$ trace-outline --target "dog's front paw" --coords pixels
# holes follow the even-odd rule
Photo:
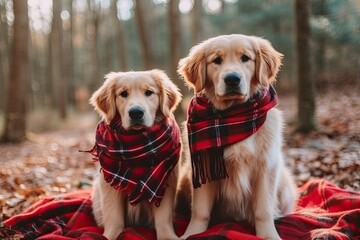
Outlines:
[[[208,226],[209,218],[205,217],[206,218],[193,218],[191,219],[185,232],[180,238],[182,239],[186,239],[190,236],[196,234],[206,231]]]
[[[157,228],[156,226],[157,240],[180,240],[180,239],[175,233],[172,225],[170,225],[165,223],[163,224],[158,224]]]
[[[266,240],[283,240],[278,236],[257,236],[263,238]]]
[[[263,238],[267,240],[281,240],[281,238],[278,234],[276,230],[265,231],[259,230],[260,231],[256,231],[256,236]]]
[[[179,238],[182,240],[186,240],[189,236],[184,234],[185,235],[183,235]]]
[[[181,240],[181,238],[179,238],[175,233],[173,234],[158,234],[157,236],[157,240]]]
[[[110,230],[105,230],[104,234],[103,232],[103,236],[104,236],[109,240],[116,240],[119,235],[121,234],[122,230],[112,229]]]
[[[185,240],[190,236],[188,234],[185,234],[181,236],[180,238],[181,240]]]
[[[281,238],[278,233],[274,224],[274,223],[273,219],[269,219],[261,220],[257,219],[259,220],[255,222],[256,234],[256,236],[261,237],[267,240],[281,240]]]

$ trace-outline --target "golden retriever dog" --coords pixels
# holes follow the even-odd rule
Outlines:
[[[182,238],[205,231],[210,223],[222,221],[234,221],[245,219],[254,224],[257,236],[267,239],[280,239],[274,224],[274,219],[291,212],[295,206],[297,195],[296,188],[290,173],[285,166],[281,150],[282,146],[282,129],[283,121],[281,112],[274,107],[267,111],[263,124],[256,132],[243,140],[225,146],[222,154],[227,176],[215,181],[208,180],[199,187],[195,188],[193,192],[192,211],[191,220]],[[238,34],[232,34],[211,38],[193,47],[187,56],[179,61],[178,73],[182,76],[187,84],[194,89],[196,96],[203,95],[213,107],[214,115],[230,108],[240,112],[243,105],[248,104],[259,91],[269,92],[281,65],[282,55],[273,48],[269,41],[258,37]],[[183,136],[183,146],[187,149],[189,133],[185,132]],[[209,168],[210,160],[206,158],[205,168]]]
[[[178,89],[163,71],[155,69],[150,71],[114,72],[108,74],[104,83],[91,97],[90,102],[102,117],[105,124],[110,124],[117,114],[120,115],[121,121],[120,131],[124,134],[131,132],[141,131],[152,127],[164,119],[169,119],[175,122],[173,112],[181,99],[181,95]],[[178,177],[179,166],[178,161],[166,180],[166,190],[159,205],[144,200],[136,204],[130,204],[129,196],[126,192],[116,189],[102,176],[105,172],[103,166],[100,174],[94,182],[94,187],[92,196],[93,208],[93,213],[99,226],[104,226],[104,236],[110,239],[116,239],[126,226],[154,226],[157,233],[157,239],[180,239],[175,233],[173,227],[173,216],[174,202],[177,188],[179,184]],[[152,152],[157,149],[151,149]],[[179,142],[181,137],[179,134]],[[145,147],[141,145],[140,148]]]

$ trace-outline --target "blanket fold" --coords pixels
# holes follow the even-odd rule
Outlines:
[[[360,193],[344,190],[325,180],[314,179],[299,188],[300,196],[296,211],[292,214],[276,219],[275,224],[281,238],[285,240],[329,239],[334,240],[355,240],[360,239]],[[105,239],[102,235],[103,229],[97,226],[93,217],[91,209],[90,190],[79,190],[79,191],[58,196],[45,198],[20,214],[14,216],[4,222],[4,226],[0,230],[0,239],[24,239],[28,240],[39,239],[65,240],[76,239]],[[220,239],[231,239],[254,240],[261,238],[255,237],[255,228],[245,221],[239,222],[228,222],[211,226],[205,232],[188,237],[189,240]],[[119,235],[118,239],[131,240],[147,240],[156,239],[155,230],[141,227],[128,227]],[[186,229],[189,217],[177,212],[174,226],[176,233],[180,236]]]

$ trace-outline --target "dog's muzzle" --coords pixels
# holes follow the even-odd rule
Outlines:
[[[144,113],[145,111],[142,107],[138,106],[133,106],[135,107],[131,107],[128,112],[129,116],[133,122],[140,123],[141,123],[144,117]]]
[[[240,85],[241,80],[241,76],[239,73],[235,72],[233,72],[225,74],[224,79],[224,80],[226,87],[226,94],[237,94],[241,92]]]
[[[229,87],[234,87],[239,86],[239,85],[241,81],[241,75],[239,73],[233,72],[231,73],[227,73],[224,77],[225,84]]]

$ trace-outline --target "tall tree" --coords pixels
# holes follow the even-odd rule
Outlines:
[[[8,22],[7,18],[1,16],[6,16],[7,12],[6,6],[5,2],[0,2],[0,111],[5,109],[5,103],[4,105],[7,95],[6,90],[7,88],[8,70],[7,66],[9,65],[8,60],[9,53],[8,48],[9,50],[8,28]]]
[[[170,64],[169,69],[169,76],[177,85],[183,93],[186,90],[185,85],[180,82],[178,78],[177,71],[178,62],[181,56],[182,50],[182,42],[180,21],[179,0],[170,0],[169,3],[168,13],[169,25],[169,55],[170,59],[169,64]],[[178,108],[175,114],[180,123],[185,119],[185,115],[181,108]]]
[[[316,71],[314,71],[315,75],[315,80],[318,86],[323,83],[325,70],[326,56],[327,36],[325,26],[322,26],[322,28],[318,30],[315,39],[317,47],[317,51],[314,57],[315,57],[315,61]],[[313,4],[315,4],[314,14],[319,18],[321,18],[325,19],[328,13],[327,8],[327,4],[326,0],[321,0],[317,1],[314,1]]]
[[[202,1],[200,0],[193,2],[193,8],[191,13],[192,17],[192,22],[193,24],[191,25],[192,41],[192,45],[196,44],[200,42],[203,36],[202,35],[202,28],[203,30],[202,21],[202,12],[203,10]]]
[[[305,133],[315,129],[315,85],[313,80],[311,76],[311,66],[310,43],[310,38],[311,36],[309,18],[310,20],[310,9],[309,0],[296,0],[295,8],[296,22],[296,41],[297,63],[298,100],[298,131]]]
[[[48,59],[49,57],[48,77],[49,75],[48,82],[48,87],[50,95],[49,95],[51,106],[55,109],[59,109],[61,115],[60,103],[60,99],[62,91],[58,88],[65,84],[63,82],[62,62],[63,64],[62,57],[62,28],[61,15],[62,1],[53,0],[53,13],[51,31],[49,37],[49,52]]]
[[[117,0],[114,0],[115,7],[114,5],[113,9],[113,13],[115,18],[116,23],[117,38],[119,53],[120,67],[121,71],[126,71],[128,67],[128,63],[126,55],[126,46],[124,30],[122,21],[118,19],[117,14],[118,16],[117,5]]]
[[[143,1],[137,0],[136,0],[135,13],[136,20],[137,26],[139,32],[140,40],[142,48],[142,53],[143,57],[142,58],[144,61],[144,65],[145,69],[151,69],[152,67],[152,60],[151,56],[149,43],[145,24],[143,6]]]
[[[181,30],[180,23],[180,14],[178,4],[179,6],[179,0],[170,0],[169,3],[168,15],[169,23],[169,49],[170,63],[169,61],[170,67],[170,76],[173,80],[177,79],[177,68],[178,62],[181,56],[181,35],[180,28]]]
[[[59,92],[59,111],[61,119],[66,119],[68,114],[67,115],[68,96],[67,98],[68,93],[69,77],[70,77],[69,72],[67,66],[68,59],[66,58],[70,56],[68,49],[68,45],[65,39],[65,31],[63,26],[64,24],[61,17],[62,8],[62,4],[60,5],[59,24],[60,22],[59,31],[59,47],[60,53],[59,51],[60,73],[61,81],[60,81],[58,86]]]
[[[13,28],[14,32],[10,66],[10,70],[8,88],[8,97],[5,112],[5,128],[2,140],[6,142],[19,142],[26,139],[26,106],[27,90],[28,62],[29,55],[28,50],[29,30],[28,7],[27,1],[19,1],[13,0],[14,24]]]
[[[90,89],[91,91],[95,91],[99,86],[100,82],[99,83],[100,75],[100,67],[98,49],[99,41],[100,33],[99,35],[100,21],[100,7],[96,1],[92,0],[88,0],[89,14],[89,24],[91,24],[86,27],[90,28],[87,30],[89,47],[90,53],[90,60],[91,70],[90,68],[91,74],[90,76],[91,80],[90,85]]]
[[[62,7],[62,1],[53,0],[53,11],[52,28],[50,37],[51,53],[51,62],[52,76],[51,80],[54,88],[55,98],[56,107],[58,108],[60,116],[63,120],[67,115],[66,106],[66,94],[67,82],[64,76],[64,70],[63,38],[63,32],[61,15]]]
[[[74,103],[74,97],[75,87],[74,64],[75,63],[74,58],[74,32],[75,18],[74,16],[75,12],[73,8],[73,1],[71,0],[67,0],[67,5],[70,16],[69,22],[69,26],[67,32],[67,41],[66,54],[66,58],[67,58],[65,62],[67,63],[66,67],[68,74],[68,93],[72,93],[68,95],[69,99],[71,103]]]

